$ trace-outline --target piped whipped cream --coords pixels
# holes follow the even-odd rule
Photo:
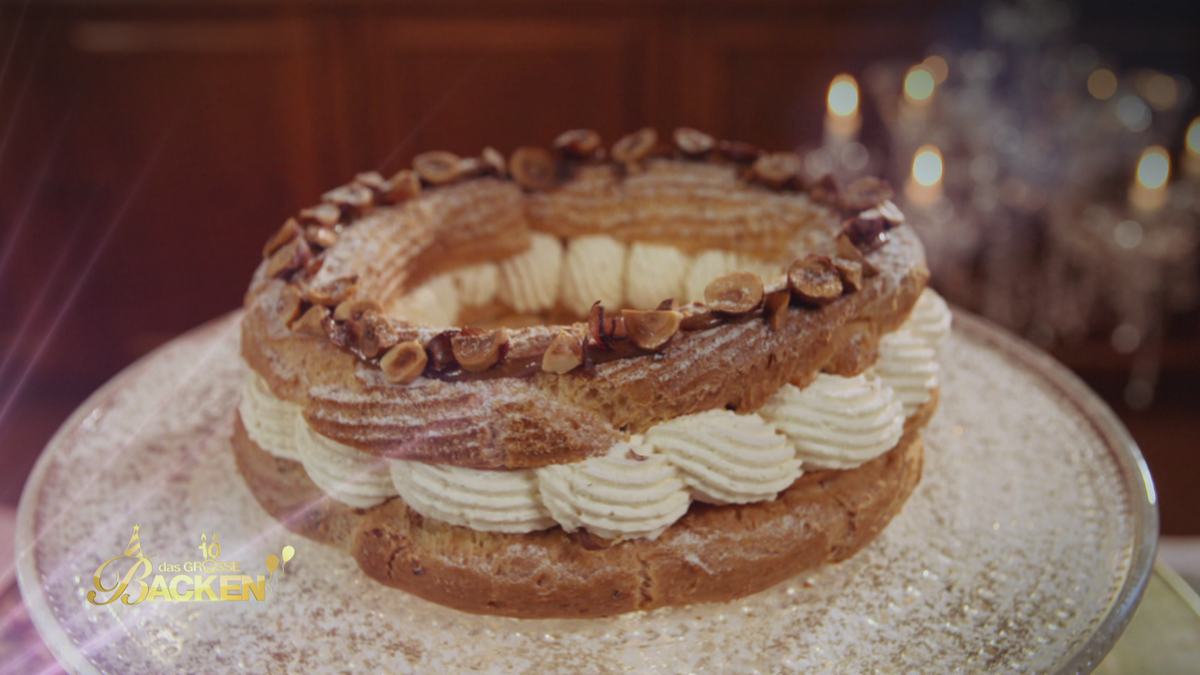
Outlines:
[[[296,461],[300,461],[294,438],[295,430],[295,420],[300,411],[300,406],[275,396],[271,391],[266,381],[253,371],[249,369],[243,388],[243,393],[239,406],[239,412],[249,438],[269,453],[275,456]]]
[[[450,466],[389,459],[392,480],[397,491],[407,505],[426,516],[481,531],[516,532],[529,532],[553,527],[555,522],[541,500],[538,477],[533,470],[495,471],[482,471]]]
[[[642,444],[636,436],[631,443],[616,443],[605,456],[570,464],[549,466],[537,469],[542,500],[556,521],[568,532],[583,528],[602,537],[618,539],[642,538],[655,539],[673,523],[686,513],[691,500],[678,473],[665,456]]]
[[[713,280],[738,270],[740,263],[740,256],[735,252],[723,250],[708,250],[695,256],[685,278],[684,284],[685,302],[703,302],[705,289]]]
[[[635,242],[630,247],[626,270],[626,299],[631,308],[643,310],[653,310],[664,300],[671,298],[684,299],[684,280],[691,263],[690,257],[680,250],[672,246]]]
[[[499,263],[499,284],[496,296],[503,302],[519,312],[532,313],[553,307],[558,298],[560,273],[563,262],[563,246],[557,237],[535,232],[531,234],[531,247],[525,251]]]
[[[925,342],[937,352],[941,350],[949,338],[951,328],[952,316],[946,302],[932,289],[926,288],[919,297],[915,307],[903,326]]]
[[[586,315],[596,301],[601,301],[605,307],[619,307],[624,304],[625,276],[625,266],[628,246],[608,236],[598,235],[576,237],[568,241],[562,268],[562,284],[560,294],[565,306],[579,316]]]
[[[357,508],[366,508],[381,503],[391,496],[397,494],[388,465],[388,460],[371,455],[323,436],[314,431],[298,413],[294,422],[295,434],[295,444],[306,472],[312,481],[334,499]]]
[[[740,504],[771,499],[801,475],[801,462],[786,438],[757,414],[740,415],[728,410],[712,410],[676,418],[652,427],[645,436],[645,442],[667,457],[669,462],[676,467],[696,500],[717,504]]]
[[[458,292],[459,300],[463,306],[474,307],[490,304],[494,299],[497,291],[499,275],[499,266],[494,263],[482,263],[457,269],[451,274]]]
[[[803,390],[788,383],[771,397],[760,411],[761,416],[787,437],[797,456],[807,468],[852,469],[892,449],[902,436],[905,418],[902,405],[892,390],[879,378],[861,374],[854,377],[842,377],[822,373]]]
[[[460,310],[460,294],[453,275],[448,273],[432,277],[394,302],[387,310],[414,323],[421,323],[433,326],[447,326],[454,325]]]
[[[893,389],[903,405],[905,415],[912,415],[920,406],[929,401],[939,382],[939,368],[936,350],[924,339],[903,326],[901,329],[883,336],[879,342],[879,357],[873,369],[886,385]]]

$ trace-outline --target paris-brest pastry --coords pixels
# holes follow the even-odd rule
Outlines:
[[[507,157],[488,147],[476,158],[429,151],[390,179],[366,172],[288,220],[267,243],[246,298],[241,350],[249,370],[234,429],[234,450],[245,482],[265,509],[295,532],[346,551],[372,579],[464,611],[522,617],[593,617],[664,606],[729,600],[770,587],[807,569],[847,558],[869,543],[897,513],[918,482],[923,460],[922,432],[938,402],[937,352],[949,334],[950,313],[930,289],[921,245],[882,180],[862,179],[841,190],[831,178],[807,185],[798,158],[678,128],[667,143],[645,128],[606,147],[592,130],[566,131],[549,150],[524,146]]]

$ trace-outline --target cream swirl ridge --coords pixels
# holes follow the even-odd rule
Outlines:
[[[770,499],[801,475],[801,463],[783,435],[756,414],[739,414],[726,410],[711,410],[681,417],[654,426],[646,433],[646,443],[665,455],[670,463],[678,469],[685,484],[690,488],[695,500],[716,504],[741,504]]]
[[[356,508],[366,508],[380,503],[397,493],[386,460],[363,452],[320,435],[298,414],[295,423],[295,445],[306,472],[314,483],[335,499]]]
[[[903,434],[904,418],[901,404],[892,391],[879,379],[861,375],[847,378],[820,373],[815,381],[802,390],[789,383],[769,399],[760,414],[786,436],[806,468],[848,469],[856,467],[894,448]]]
[[[948,339],[951,331],[952,315],[944,299],[930,288],[926,288],[921,294],[910,316],[906,321],[903,327],[909,330],[915,335],[923,340],[936,351],[940,351]]]
[[[536,469],[543,502],[555,520],[568,532],[583,528],[602,537],[615,539],[656,538],[672,524],[686,513],[691,500],[677,472],[664,456],[634,437],[632,443],[616,443],[606,455],[572,464],[554,465]]]
[[[297,461],[301,460],[296,448],[294,437],[296,420],[301,407],[277,397],[270,390],[267,382],[251,369],[245,380],[239,405],[239,413],[248,436],[264,450],[274,456]]]
[[[592,235],[574,238],[568,242],[562,268],[562,283],[560,292],[564,305],[578,315],[586,315],[595,302],[600,301],[607,307],[618,307],[624,304],[624,283],[627,246],[606,235]]]
[[[892,388],[904,407],[904,414],[909,417],[923,404],[929,400],[939,383],[939,367],[936,357],[936,351],[925,340],[906,328],[883,336],[879,342],[879,357],[874,370],[887,386]]]
[[[400,460],[388,460],[395,489],[407,505],[423,515],[476,530],[516,533],[529,532],[553,527],[555,522],[541,500],[537,475],[530,469],[507,471],[480,471],[451,466]]]
[[[646,310],[655,309],[665,298],[683,298],[684,281],[691,259],[682,251],[669,245],[635,242],[630,245],[626,271],[626,296],[630,306],[635,309]]]
[[[562,245],[558,238],[534,231],[530,236],[530,249],[499,263],[499,284],[496,296],[503,302],[519,312],[531,313],[550,308],[555,304],[559,293],[559,279],[563,258]]]

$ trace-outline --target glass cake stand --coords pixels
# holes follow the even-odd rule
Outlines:
[[[732,603],[670,608],[595,620],[517,620],[460,613],[376,584],[363,575],[349,556],[286,531],[259,507],[236,471],[228,440],[245,368],[238,356],[238,313],[205,325],[140,360],[93,395],[61,428],[39,460],[22,497],[18,520],[19,580],[32,620],[55,656],[72,673],[252,672],[257,673],[722,673],[1009,672],[1084,673],[1094,670],[1128,624],[1151,574],[1158,528],[1153,485],[1137,447],[1109,409],[1074,376],[1043,353],[977,318],[956,311],[954,334],[942,355],[942,407],[927,430],[926,472],[914,495],[883,534],[856,556]],[[89,604],[86,595],[99,564],[126,551],[136,524],[142,553],[156,566],[200,560],[200,538],[219,539],[221,561],[239,561],[245,574],[267,574],[266,558],[290,544],[296,550],[265,601]]]

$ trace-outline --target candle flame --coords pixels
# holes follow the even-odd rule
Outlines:
[[[933,94],[936,86],[935,77],[925,65],[921,64],[913,67],[909,70],[904,82],[904,90],[906,98],[911,102],[926,102]]]
[[[1137,180],[1140,185],[1150,189],[1157,189],[1163,187],[1168,182],[1170,171],[1170,160],[1166,150],[1161,146],[1152,146],[1144,151],[1138,164],[1137,171]]]
[[[927,187],[936,185],[941,181],[943,173],[943,165],[942,154],[936,146],[930,145],[924,145],[919,148],[914,157],[912,169],[912,175],[914,182]]]
[[[856,114],[859,101],[859,92],[857,83],[854,77],[848,74],[840,74],[833,79],[828,92],[828,109],[831,114],[841,117],[847,117]]]
[[[1189,154],[1196,156],[1200,156],[1200,117],[1196,117],[1189,125],[1186,135],[1186,147]]]

